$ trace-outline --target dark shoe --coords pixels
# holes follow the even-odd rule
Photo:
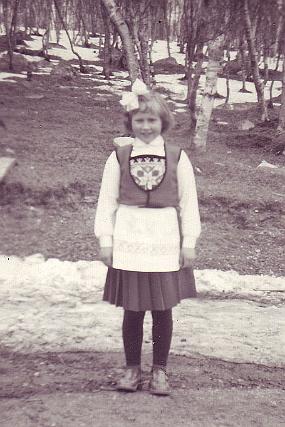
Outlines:
[[[151,394],[163,396],[167,396],[171,394],[171,390],[168,382],[168,378],[166,372],[161,368],[153,368],[152,373],[152,378],[149,385],[149,390]]]
[[[127,367],[124,375],[117,383],[117,387],[116,385],[117,390],[122,391],[127,391],[134,392],[142,388],[141,375],[141,368],[139,367]]]

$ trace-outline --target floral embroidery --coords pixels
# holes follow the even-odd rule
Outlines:
[[[146,255],[150,256],[155,255],[166,255],[164,256],[172,255],[176,256],[178,252],[179,248],[179,243],[175,244],[176,243],[168,244],[161,244],[137,242],[130,242],[116,239],[114,242],[114,250],[127,253],[132,253],[132,255]]]
[[[130,159],[130,173],[135,183],[141,188],[146,191],[150,191],[158,187],[162,181],[164,177],[166,170],[166,164],[165,157],[150,155],[146,156],[137,156]]]

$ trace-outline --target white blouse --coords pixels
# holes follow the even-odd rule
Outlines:
[[[120,179],[120,168],[115,151],[108,158],[104,169],[96,213],[94,229],[96,236],[99,240],[101,247],[113,247],[113,267],[134,271],[175,271],[179,269],[180,232],[182,236],[182,246],[188,248],[194,248],[201,231],[200,217],[199,213],[195,180],[192,166],[186,153],[182,150],[177,169],[177,174],[181,228],[179,232],[176,209],[172,207],[157,209],[123,205],[118,204]],[[133,141],[133,147],[131,156],[146,154],[165,155],[163,136],[158,136],[149,145],[136,138]]]

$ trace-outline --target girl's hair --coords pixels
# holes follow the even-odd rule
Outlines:
[[[139,108],[125,113],[126,120],[125,121],[125,125],[128,131],[132,133],[132,119],[133,115],[139,112],[149,112],[157,115],[160,117],[162,124],[162,133],[166,132],[170,128],[174,125],[174,118],[172,113],[167,103],[162,96],[155,92],[151,91],[144,95],[139,95],[138,98],[139,104]]]

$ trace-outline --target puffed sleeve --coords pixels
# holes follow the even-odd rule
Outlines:
[[[200,215],[199,212],[197,195],[195,179],[192,165],[186,153],[182,150],[179,162],[177,168],[177,174],[179,198],[180,215],[181,219],[182,242],[182,246],[188,248],[194,248],[201,231]]]
[[[119,188],[120,178],[120,168],[115,151],[113,151],[107,160],[105,165],[101,185],[95,217],[94,229],[95,235],[99,240],[101,247],[109,247],[113,246],[113,232],[114,228],[116,211],[118,207]]]

